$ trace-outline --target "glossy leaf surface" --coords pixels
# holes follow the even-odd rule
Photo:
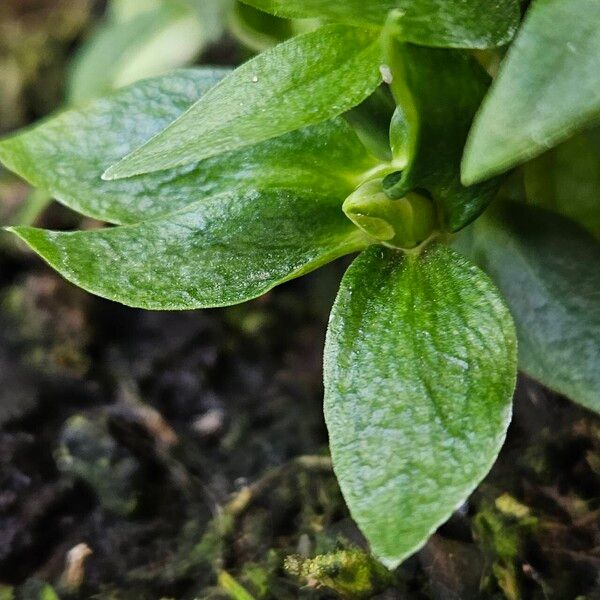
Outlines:
[[[80,109],[67,111],[0,144],[0,160],[32,184],[49,192],[61,202],[81,213],[114,223],[129,223],[172,212],[207,196],[252,187],[282,187],[309,190],[338,195],[341,201],[354,189],[357,176],[375,166],[376,162],[366,151],[348,124],[341,117],[253,146],[180,168],[116,181],[103,181],[99,177],[107,167],[179,116],[194,102],[227,74],[228,70],[189,69],[137,83],[108,97],[93,102]]]
[[[486,179],[538,155],[566,139],[578,130],[600,117],[600,2],[595,0],[533,0],[523,25],[510,49],[497,78],[475,122],[465,153],[463,168],[463,181],[468,184]]]
[[[180,166],[269,139],[336,116],[359,104],[379,85],[381,78],[379,71],[381,56],[378,32],[340,25],[328,25],[318,30],[292,39],[265,52],[241,66],[203,97],[170,126],[108,170],[104,177],[113,179]]]
[[[491,281],[480,270],[449,248],[433,245],[417,256],[377,247],[369,248],[354,262],[344,278],[330,320],[325,352],[325,412],[335,470],[351,514],[370,542],[373,553],[389,567],[394,567],[422,546],[430,534],[460,506],[491,467],[504,440],[511,413],[511,402],[516,376],[516,338],[511,316]]]
[[[598,365],[600,351],[600,243],[588,233],[569,220],[545,210],[518,203],[506,203],[477,221],[468,233],[465,249],[492,277],[504,295],[514,317],[519,337],[519,363],[522,370],[548,387],[595,411],[600,412],[600,371]]]
[[[364,247],[364,238],[342,214],[339,199],[283,190],[249,191],[243,194],[224,194],[202,200],[175,213],[137,224],[90,231],[56,232],[18,226],[12,230],[69,281],[90,292],[131,306],[157,310],[195,309],[237,304],[259,296],[283,282],[306,273],[338,257]]]
[[[424,189],[434,198],[440,210],[444,228],[450,231],[456,231],[467,225],[484,210],[496,194],[500,182],[496,180],[469,187],[463,186],[460,180],[460,165],[464,145],[474,116],[487,90],[489,78],[472,57],[460,51],[423,48],[411,44],[391,43],[388,60],[393,72],[392,90],[402,111],[397,113],[392,123],[391,137],[396,160],[408,163],[400,180],[387,191],[394,197],[399,198],[411,191]]]
[[[321,0],[242,0],[248,4],[275,15],[292,18],[320,17],[356,25],[366,24],[383,25],[390,11],[396,9],[403,12],[401,39],[420,44],[432,46],[474,48],[486,48],[501,45],[509,42],[517,27],[519,16],[518,3],[513,0],[502,0],[491,2],[487,0],[371,0],[345,0],[341,1]]]

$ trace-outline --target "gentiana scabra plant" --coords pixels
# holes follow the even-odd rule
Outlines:
[[[91,231],[59,232],[26,227],[9,228],[69,281],[93,293],[137,308],[176,310],[226,306],[244,302],[345,255],[358,255],[343,278],[330,318],[324,354],[325,413],[334,467],[348,507],[379,560],[392,569],[423,545],[430,534],[464,502],[493,465],[509,427],[517,369],[593,411],[600,409],[600,197],[600,136],[594,126],[600,116],[600,3],[596,0],[532,0],[523,16],[517,0],[245,0],[247,4],[286,19],[312,19],[304,32],[268,49],[234,70],[200,68],[177,71],[139,83],[53,117],[0,143],[0,158],[7,167],[74,210],[113,225]]]

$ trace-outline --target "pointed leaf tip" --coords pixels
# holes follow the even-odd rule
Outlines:
[[[503,443],[511,414],[512,396],[516,380],[516,334],[510,314],[489,278],[464,258],[444,246],[435,245],[415,256],[380,247],[369,248],[353,263],[344,278],[332,312],[324,353],[325,413],[334,467],[350,512],[369,541],[374,554],[389,568],[394,568],[424,545],[430,535],[464,502],[490,469]]]

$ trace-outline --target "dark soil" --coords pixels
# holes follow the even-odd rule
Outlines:
[[[345,263],[333,265],[243,306],[229,309],[186,313],[140,312],[89,296],[69,285],[3,236],[0,252],[0,598],[189,599],[283,600],[296,598],[465,599],[473,598],[548,599],[600,598],[600,419],[522,377],[515,398],[515,415],[504,450],[492,472],[469,500],[417,555],[390,576],[367,556],[365,543],[350,519],[330,467],[322,409],[321,354],[328,313]],[[21,125],[52,109],[36,101],[45,85],[39,74],[28,75],[29,102],[14,100],[11,127]],[[86,16],[58,42],[52,39],[54,71],[62,74],[70,49],[89,24],[91,3],[83,2]],[[23,201],[27,188],[0,170],[0,215],[5,219]],[[76,226],[76,216],[55,206],[44,215],[46,226]]]

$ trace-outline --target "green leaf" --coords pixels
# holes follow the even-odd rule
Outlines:
[[[374,91],[381,81],[379,70],[381,51],[378,32],[339,25],[329,25],[281,44],[245,63],[204,96],[183,115],[163,131],[108,170],[104,178],[116,179],[183,165],[263,141],[339,115],[358,104]]]
[[[578,222],[600,238],[600,128],[594,128],[574,137],[550,151],[531,161],[524,166],[526,192],[529,201],[564,215]]]
[[[249,5],[237,2],[231,14],[229,21],[229,30],[250,50],[257,53],[262,52],[296,35],[316,29],[321,25],[317,19],[301,20],[292,20],[278,17],[256,9]]]
[[[27,131],[0,143],[0,160],[33,185],[47,191],[64,204],[79,212],[108,222],[131,223],[174,211],[210,195],[254,187],[286,187],[339,195],[341,201],[358,185],[357,178],[377,164],[341,117],[268,141],[181,168],[114,181],[102,181],[99,176],[107,167],[174,120],[230,71],[225,70],[189,69],[137,83],[108,97],[93,102],[80,109],[67,111]]]
[[[450,516],[488,472],[501,448],[511,414],[511,400],[516,378],[516,336],[510,315],[491,281],[473,265],[445,246],[433,245],[419,255],[402,253],[380,247],[371,247],[357,259],[346,274],[332,312],[325,350],[325,411],[335,471],[352,515],[370,543],[373,553],[391,569],[422,546],[432,532]]]
[[[68,98],[70,104],[78,104],[140,79],[157,75],[190,62],[203,47],[219,35],[219,27],[214,23],[216,15],[210,20],[208,14],[200,15],[182,0],[164,0],[153,7],[136,13],[122,21],[108,22],[99,28],[81,49],[74,63],[70,79]],[[209,2],[204,12],[211,6],[215,14],[218,8]]]
[[[474,124],[465,153],[463,168],[463,181],[468,184],[480,181],[507,170],[549,149],[600,117],[600,2],[596,0],[534,0],[525,21],[502,66],[499,74]]]
[[[383,25],[390,10],[402,11],[402,27],[400,35],[402,40],[430,46],[473,48],[488,48],[508,43],[514,34],[519,23],[519,9],[516,0],[503,0],[491,2],[487,0],[370,0],[345,0],[341,1],[321,0],[242,0],[248,4],[275,15],[291,18],[324,18],[355,25]]]
[[[284,190],[250,191],[243,194],[229,193],[206,198],[177,212],[140,223],[98,230],[75,232],[53,232],[35,228],[17,227],[11,229],[69,281],[90,292],[131,306],[157,310],[195,309],[236,304],[260,296],[280,283],[302,275],[345,254],[353,252],[365,246],[364,238],[342,214],[340,199]]]
[[[165,0],[109,0],[108,4],[107,13],[108,18],[112,23],[124,22],[139,15],[144,12],[159,8]]]
[[[494,198],[500,183],[496,180],[469,187],[462,186],[460,179],[460,165],[464,144],[474,116],[487,90],[489,77],[470,55],[457,50],[446,50],[427,48],[391,41],[388,54],[393,77],[392,90],[401,109],[392,122],[391,139],[395,152],[395,160],[402,164],[408,163],[400,179],[386,190],[393,198],[400,198],[410,191],[426,190],[433,197],[441,213],[444,229],[457,232],[478,216]]]
[[[390,124],[395,108],[395,102],[387,85],[382,85],[375,92],[359,105],[344,115],[346,119],[352,126],[363,143],[370,151],[374,155],[384,162],[390,162],[392,158],[390,150],[389,134]]]
[[[461,246],[490,274],[504,295],[514,317],[519,337],[519,365],[522,370],[548,387],[595,411],[600,412],[600,371],[598,364],[600,347],[600,243],[577,225],[562,217],[545,210],[520,203],[505,203],[480,218],[466,234]]]

